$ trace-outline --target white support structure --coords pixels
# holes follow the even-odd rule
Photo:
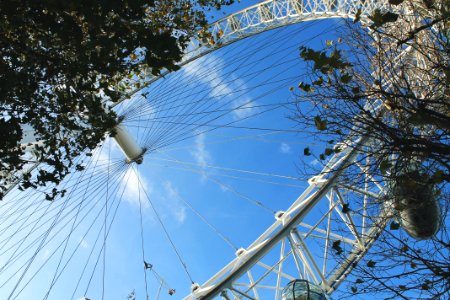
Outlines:
[[[119,123],[114,129],[116,134],[113,137],[113,138],[126,157],[127,159],[127,163],[135,162],[139,164],[143,162],[143,156],[146,150],[139,146],[133,137],[126,128],[123,124]]]
[[[276,221],[259,237],[245,249],[237,251],[236,258],[202,285],[194,284],[190,295],[183,299],[187,300],[200,299],[212,299],[224,294],[224,291],[229,290],[228,297],[235,294],[250,299],[281,299],[281,291],[286,283],[294,278],[303,278],[321,286],[328,293],[332,293],[346,277],[355,265],[364,255],[385,227],[391,215],[389,207],[378,206],[378,201],[385,193],[384,189],[376,184],[367,184],[368,175],[364,166],[358,167],[355,163],[359,158],[358,148],[371,147],[364,137],[349,142],[347,147],[332,157],[321,173],[309,180],[309,186],[287,210],[276,214]],[[346,169],[350,165],[359,169],[359,174],[364,177],[359,188],[351,191],[342,180]],[[368,209],[372,210],[369,218],[365,213]],[[351,203],[351,208],[344,208],[347,203]],[[376,211],[372,211],[376,205]]]
[[[226,299],[281,299],[281,291],[287,282],[296,278],[303,278],[321,286],[328,293],[332,293],[346,277],[355,265],[364,255],[385,227],[391,215],[389,208],[374,204],[385,194],[384,187],[379,185],[367,172],[365,166],[356,164],[359,154],[358,149],[371,146],[365,137],[350,137],[346,147],[332,157],[321,173],[308,180],[309,186],[286,211],[277,213],[275,222],[249,246],[236,252],[236,258],[201,285],[196,283],[192,287],[192,293],[183,299],[189,300],[222,297]],[[360,8],[363,15],[372,11],[376,8],[387,9],[387,1],[365,0],[268,0],[231,15],[211,25],[210,30],[216,40],[213,45],[203,45],[197,40],[192,41],[180,66],[184,65],[204,55],[237,41],[275,28],[306,21],[329,18],[352,18]],[[135,143],[122,125],[118,125],[115,139],[124,152],[129,162],[139,161],[145,151]],[[122,83],[125,91],[123,101],[160,78],[152,76],[150,70],[142,70],[144,78],[141,85],[128,84],[132,79],[128,79]],[[362,180],[359,186],[344,181],[345,169],[350,165],[358,169]],[[346,206],[351,203],[350,209]]]
[[[322,19],[339,18],[353,18],[360,8],[362,19],[376,8],[388,10],[390,6],[387,0],[266,0],[230,15],[210,25],[210,31],[215,40],[214,44],[205,44],[197,39],[192,39],[186,50],[182,60],[178,65],[183,66],[205,55],[230,44],[243,39],[266,31],[285,26],[302,22]],[[127,99],[167,74],[168,72],[162,72],[161,76],[153,76],[150,69],[143,69],[140,75],[130,79],[125,79],[116,90],[123,90],[123,96],[119,102]],[[133,81],[138,80],[139,84]]]

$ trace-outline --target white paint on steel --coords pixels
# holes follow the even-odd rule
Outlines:
[[[140,147],[124,125],[120,124],[115,127],[114,131],[116,132],[113,138],[122,151],[126,157],[128,163],[136,161],[139,163],[143,162],[141,160],[144,153],[144,150]]]
[[[212,44],[203,42],[195,38],[192,39],[186,50],[183,58],[179,65],[183,66],[194,60],[225,46],[248,37],[273,29],[302,22],[321,19],[340,18],[353,18],[359,9],[361,9],[362,19],[369,13],[376,8],[383,9],[388,9],[390,4],[385,0],[267,0],[254,5],[232,14],[210,25],[209,29],[216,42]],[[119,103],[129,98],[141,90],[159,79],[169,73],[163,71],[161,76],[153,76],[150,69],[142,69],[140,76],[135,77],[138,82],[133,81],[136,79],[126,79],[115,89],[124,91],[123,96]]]

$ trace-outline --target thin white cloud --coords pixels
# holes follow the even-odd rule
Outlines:
[[[230,108],[233,109],[232,115],[234,119],[243,119],[256,113],[255,102],[249,97],[238,91],[247,91],[247,86],[244,81],[234,74],[224,74],[225,64],[222,58],[211,54],[203,59],[193,61],[182,69],[185,74],[191,76],[195,77],[198,82],[209,87],[210,91],[209,93],[211,97],[216,98],[220,101],[228,101],[230,104]],[[204,71],[206,67],[208,71]]]
[[[152,186],[148,183],[144,176],[139,173],[139,171],[132,168],[128,168],[125,174],[121,178],[121,187],[117,193],[123,194],[124,199],[129,203],[135,206],[140,206],[139,202],[141,202],[142,207],[146,209],[150,206],[146,200],[146,193],[149,197],[152,194],[153,190]]]
[[[315,159],[309,163],[311,164],[309,165],[316,166],[320,163],[317,159]]]
[[[171,214],[175,219],[177,222],[181,224],[185,222],[186,218],[186,207],[180,203],[180,199],[179,201],[180,196],[177,190],[173,185],[171,181],[165,181],[163,185],[166,193],[167,198],[164,203],[165,203]]]
[[[123,198],[129,203],[134,206],[139,207],[139,197],[141,200],[141,204],[144,209],[148,208],[150,204],[146,200],[146,196],[143,190],[144,188],[147,193],[150,196],[153,190],[152,186],[148,182],[144,176],[140,174],[138,170],[131,168],[127,168],[124,174],[120,175],[120,187],[117,191],[117,196],[121,197],[123,194]],[[105,142],[103,147],[96,149],[93,153],[93,161],[98,161],[98,171],[106,173],[110,171],[107,163],[106,162],[110,160],[109,156],[113,160],[116,158],[125,159],[124,155],[117,144],[111,140]]]
[[[80,247],[84,249],[90,248],[89,247],[89,243],[83,238],[81,238],[80,241]]]
[[[292,153],[291,147],[286,143],[281,143],[280,148],[279,148],[282,153],[284,154],[288,154]]]
[[[211,156],[209,152],[207,150],[205,144],[205,134],[201,133],[196,136],[195,141],[195,145],[194,150],[190,152],[192,156],[196,162],[201,168],[202,179],[205,180],[207,175],[206,172],[207,165],[210,164],[211,160]]]

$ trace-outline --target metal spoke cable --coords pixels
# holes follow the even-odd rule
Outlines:
[[[140,226],[141,247],[142,259],[144,266],[143,270],[144,274],[144,278],[145,288],[146,300],[149,300],[147,276],[146,269],[145,261],[144,232],[143,220],[142,211],[141,188],[140,181],[138,181],[138,194],[139,206]],[[138,170],[136,170],[135,173],[138,174]],[[134,166],[132,166],[132,167],[134,171]]]
[[[57,233],[63,232],[64,228],[69,224],[71,220],[69,220],[66,224],[62,224],[59,229],[52,237],[48,238],[42,248],[46,246],[55,238]],[[40,269],[31,277],[33,278],[36,276],[39,271],[50,259],[62,245],[64,241],[48,256],[47,260],[42,264],[42,265]],[[34,248],[32,248],[33,244],[37,244],[41,239],[41,237],[37,237],[33,243],[28,247],[21,252],[16,255],[17,259],[21,257],[23,253],[23,251],[27,251]],[[0,287],[2,287],[10,280],[12,279],[14,275],[18,273],[23,267],[21,267]],[[97,205],[102,198],[103,197],[99,197],[98,199],[97,197],[97,202],[93,202],[93,208]],[[84,217],[79,221],[78,225],[82,223],[85,217]],[[90,209],[87,214],[89,214],[93,211]],[[102,212],[100,212],[95,219],[96,220],[100,214]],[[69,238],[68,237],[67,234],[65,239]],[[26,285],[21,289],[23,290],[26,286]],[[29,262],[29,261],[24,264],[24,266]],[[32,280],[30,279],[28,283],[27,284]],[[43,236],[45,233],[44,231]],[[39,250],[36,251],[39,252]]]
[[[295,51],[297,51],[296,49]]]
[[[83,221],[83,219],[81,219],[77,225],[73,229],[73,231],[70,231],[68,235],[66,235],[65,239],[61,242],[49,256],[41,266],[33,275],[29,280],[23,287],[15,297],[16,299],[19,295],[26,287],[37,275],[56,253],[62,246],[64,242],[68,240],[74,231]],[[59,278],[73,256],[73,254],[72,254],[56,278],[55,283],[58,278]],[[94,220],[99,220],[102,213],[103,207],[102,210],[99,212]],[[102,227],[99,231],[99,236],[102,231]],[[100,200],[97,200],[96,204],[100,203]],[[77,246],[77,250],[79,246],[81,242],[79,242]],[[65,226],[62,226],[61,231],[62,231]],[[106,209],[106,204],[104,204],[104,208]],[[50,289],[51,291],[52,286],[51,284]],[[94,225],[96,221],[93,222]],[[102,198],[98,198],[100,199],[104,199]],[[62,262],[62,258],[61,256],[61,260]]]
[[[176,191],[174,191],[176,197],[180,200],[202,221],[216,234],[226,243],[234,250],[238,250],[238,247],[233,243],[232,243],[230,238],[226,236],[218,230],[218,228],[211,224],[198,210],[194,208],[192,204],[183,197]]]
[[[265,180],[252,178],[248,177],[236,176],[224,174],[214,174],[214,176],[218,177],[234,179],[235,180],[257,182],[257,183],[268,184],[272,185],[283,186],[297,189],[301,188],[302,189],[306,187],[306,185],[300,185],[283,183]],[[200,168],[196,169],[194,169],[191,167],[180,167],[164,164],[158,163],[160,164],[155,164],[157,165],[165,168],[183,171],[193,172],[191,171],[196,170],[195,174],[196,173],[201,173],[206,171]]]
[[[212,137],[210,136],[220,138],[220,140],[217,140],[205,142],[206,145],[211,145],[224,144],[228,143],[232,141],[244,141],[251,140],[258,141],[266,143],[283,143],[297,145],[307,145],[314,146],[318,144],[298,141],[283,140],[265,139],[263,138],[267,136],[281,134],[281,132],[264,132],[264,133],[248,135],[242,135],[233,137],[229,135],[211,133],[207,136]],[[175,147],[164,147],[164,153],[186,149],[192,148],[190,146],[179,146]],[[156,150],[155,153],[157,153],[162,150]]]
[[[24,227],[33,226],[27,235],[22,239],[17,242],[23,244],[28,237],[35,233],[39,229],[45,226],[46,222],[52,220],[58,213],[61,209],[56,209],[56,214],[53,216],[48,213],[52,211],[48,209],[50,207],[55,207],[54,205],[55,202],[51,202],[47,207],[47,209],[40,216],[36,218],[36,223],[30,223]],[[10,258],[19,257],[26,251],[28,251],[33,248],[29,247],[39,240],[43,235],[36,237],[33,243],[27,245],[21,252],[18,252],[19,248],[17,248],[13,253],[15,254]],[[64,201],[70,203],[68,207],[76,205],[77,201],[76,200],[72,201]],[[63,218],[71,212],[68,212],[60,218],[65,219]],[[57,208],[64,204],[60,201],[60,205],[55,208]],[[1,255],[5,254],[7,250],[0,254]],[[41,225],[36,226],[38,222]],[[7,267],[5,263],[4,268]],[[47,219],[43,218],[44,215]],[[44,202],[43,200],[40,201]],[[32,212],[35,213],[37,212]]]
[[[75,225],[78,219],[78,217],[81,211],[81,209],[86,198],[86,194],[88,189],[89,189],[89,183],[87,187],[88,188],[86,188],[82,199],[81,200],[77,205],[77,210],[71,226],[71,228],[67,236],[65,244],[56,268],[49,288],[44,298],[44,300],[48,299],[48,297],[50,294],[51,290],[53,286],[56,282],[58,272],[62,263],[63,257],[66,252],[69,241],[75,229]],[[97,169],[96,168],[98,162],[98,159],[94,162],[93,169]],[[93,174],[89,177],[89,182],[92,180]],[[109,181],[109,171],[107,180]],[[82,175],[79,177],[82,177],[83,173]],[[109,169],[109,164],[108,167]]]
[[[40,229],[45,226],[46,226],[46,222],[51,220],[55,217],[50,213],[54,210],[56,215],[59,210],[58,208],[66,202],[60,202],[59,206],[48,205],[42,214],[36,218],[37,223],[30,222],[26,225],[20,230],[25,230],[27,227],[32,226],[32,228],[26,236],[26,237],[18,241],[0,254],[0,256],[4,254],[17,244],[23,244],[28,237],[35,233]],[[31,249],[29,245],[21,252],[17,252],[20,247],[18,247],[16,251],[14,251],[16,257],[23,253],[23,251],[27,251]],[[72,201],[65,201],[70,203],[66,208],[75,207],[76,209],[77,202],[76,200]],[[99,178],[97,181],[99,187],[102,188],[104,187],[103,183],[105,179]],[[31,215],[38,213],[35,211],[29,215]],[[35,241],[39,240],[40,237],[36,238]],[[36,226],[38,222],[41,225]],[[49,207],[53,207],[53,209],[49,209]],[[11,235],[18,234],[16,232]],[[41,199],[42,203],[45,200]],[[6,264],[2,267],[6,267],[7,263]],[[0,272],[1,273],[3,269],[1,269]],[[63,216],[61,219],[65,218]],[[95,190],[99,191],[98,189]]]
[[[103,229],[104,228],[100,228],[91,251],[90,252],[88,258],[85,263],[82,271],[79,277],[71,298],[74,298],[76,291],[77,291],[88,265],[96,246],[100,238],[101,233]],[[120,182],[124,182],[124,185],[122,186],[122,190],[119,197],[115,197],[118,203],[115,208],[115,210],[114,217],[116,213],[122,200],[123,196],[125,192],[125,187],[128,183],[130,178],[130,174],[125,171],[120,175]],[[88,230],[83,238],[87,236],[88,232],[93,226],[96,222],[92,222],[92,223]],[[119,188],[120,184],[116,186]],[[126,175],[126,179],[124,181],[124,179]],[[86,290],[84,294],[85,296],[86,294]]]
[[[156,99],[152,99],[152,104],[159,103],[165,106],[171,103],[169,100],[175,95],[183,97],[185,93],[187,93],[186,89],[179,88],[183,86],[187,83],[186,82],[191,80],[181,71],[173,73],[170,74],[175,78],[167,84],[167,81],[160,80],[154,83],[151,87],[157,86],[155,89],[157,93],[158,97]],[[212,70],[217,72],[218,68],[214,60],[210,60],[205,63],[202,74],[199,74],[199,76],[203,76]],[[263,49],[276,42],[275,39],[271,38],[269,43],[265,43],[262,40],[257,43],[253,41],[254,49]],[[234,59],[230,65],[232,65],[242,60],[242,51],[236,51],[239,55],[240,59]],[[233,51],[233,47],[235,49],[239,47],[236,43],[227,47],[227,52]],[[199,69],[199,67],[192,63],[188,65],[188,69],[194,65],[194,69]],[[163,86],[166,91],[163,94],[161,91]],[[248,53],[245,58],[249,58]],[[194,72],[198,74],[198,70]],[[191,91],[188,93],[192,95]],[[275,35],[276,33],[271,34]],[[211,68],[211,64],[213,67]],[[161,99],[158,101],[156,100]]]
[[[252,49],[252,51],[243,51],[238,42],[228,46],[225,51],[220,50],[223,57],[232,57],[231,62],[225,65],[225,70],[217,65],[214,60],[208,60],[200,65],[198,64],[192,68],[192,63],[187,66],[189,68],[194,70],[192,71],[201,77],[206,75],[212,71],[216,71],[220,70],[226,72],[224,74],[226,78],[238,69],[246,67],[252,68],[255,62],[250,59],[253,56],[258,52],[265,52],[266,58],[274,54],[278,51],[283,51],[283,48],[277,47],[275,51],[270,52],[266,51],[268,47],[277,45],[280,41],[285,39],[286,36],[290,36],[301,33],[305,31],[314,25],[315,21],[300,24],[300,28],[283,27],[273,31],[266,32],[267,36],[265,39],[252,39],[246,40],[247,49]],[[170,95],[174,95],[173,91],[177,87],[182,93],[182,97],[186,93],[192,94],[184,88],[186,81],[186,76],[183,76],[180,84],[180,77],[185,74],[182,72],[175,73],[175,80],[168,84],[164,84],[166,91],[165,93],[158,92],[159,98],[167,100]],[[237,65],[230,71],[226,71],[235,65]],[[295,45],[296,49],[298,46],[296,43]],[[164,86],[161,83],[159,87]],[[202,68],[204,72],[200,72]]]
[[[297,177],[277,174],[264,172],[259,172],[247,170],[233,168],[216,166],[209,164],[202,165],[195,163],[182,161],[177,159],[173,159],[155,158],[152,159],[173,162],[183,165],[193,166],[200,167],[206,167],[220,170],[236,172],[245,173],[254,175],[258,175],[270,177],[274,177],[278,178],[294,180],[298,181],[300,179]]]
[[[237,190],[213,177],[209,174],[206,174],[200,170],[198,170],[191,168],[186,168],[189,170],[193,172],[201,175],[206,176],[207,179],[215,183],[216,184],[220,187],[224,187],[228,189],[228,190],[232,192],[239,197],[247,201],[252,204],[256,205],[256,206],[265,210],[272,214],[272,216],[276,212],[266,206],[261,202],[257,200],[251,198],[237,191]]]
[[[115,197],[117,204],[114,209],[113,215],[111,217],[111,221],[109,222],[109,226],[107,231],[106,238],[107,238],[110,232],[112,225],[113,222],[115,218],[119,207],[122,202],[122,198],[125,191],[125,186],[123,189],[120,197]],[[88,282],[85,290],[84,295],[86,295],[88,291],[98,264],[103,251],[104,251],[103,244],[102,245],[102,246],[98,253],[96,261],[92,270],[91,275]],[[100,238],[101,233],[103,229],[103,223],[101,228],[100,229],[95,243],[97,243]],[[127,173],[125,172],[124,171],[123,176]]]
[[[174,92],[173,94],[175,94]],[[167,100],[167,99],[166,98],[166,100]]]
[[[151,200],[137,173],[136,173],[137,179],[138,177],[138,182],[141,182],[140,184],[142,187],[142,191],[143,191],[150,206],[162,228],[165,234],[178,258],[178,259],[184,270],[191,283],[194,283],[189,271],[188,271],[186,263],[183,260],[179,251],[175,245],[164,224],[153,203]],[[136,171],[134,169],[132,170],[136,172]]]

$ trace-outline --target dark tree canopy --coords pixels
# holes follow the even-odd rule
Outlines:
[[[52,0],[36,1],[9,0],[0,2],[0,103],[2,113],[0,117],[1,136],[0,141],[0,185],[3,189],[7,183],[18,178],[7,178],[7,174],[16,174],[26,162],[22,158],[23,150],[20,145],[24,124],[32,125],[36,138],[44,143],[35,149],[39,159],[51,167],[40,171],[36,180],[30,181],[25,174],[23,187],[43,185],[49,182],[58,183],[68,172],[75,158],[84,150],[94,148],[116,124],[117,119],[114,113],[105,109],[106,103],[115,103],[121,96],[121,91],[115,88],[120,81],[139,72],[143,68],[147,68],[156,76],[162,69],[175,71],[189,39],[200,30],[206,35],[206,11],[212,8],[218,9],[233,2],[217,0],[194,1],[190,0],[170,1],[135,0],[87,1],[56,1]]]
[[[448,182],[450,178],[450,91],[450,42],[448,37],[450,12],[448,2],[438,1],[434,4],[424,1],[395,1],[396,4],[402,3],[397,13],[376,11],[365,22],[371,31],[350,23],[337,41],[328,41],[324,48],[317,50],[304,47],[300,49],[300,57],[308,63],[308,78],[300,83],[297,95],[298,105],[294,118],[299,122],[307,125],[317,137],[333,142],[345,142],[348,134],[366,135],[378,145],[378,153],[394,154],[401,161],[419,161],[423,163],[437,182]],[[366,154],[377,159],[372,172],[384,175],[395,167],[390,161],[384,161],[383,155]],[[319,156],[322,161],[337,150],[329,148],[323,151]],[[407,14],[408,10],[415,12],[414,16]],[[310,154],[309,149],[305,149],[305,154]],[[308,111],[303,107],[307,102]]]
[[[305,128],[310,128],[313,136],[331,145],[317,152],[305,147],[304,156],[316,155],[318,160],[324,162],[340,148],[331,146],[338,143],[350,144],[348,137],[366,137],[367,145],[357,146],[362,158],[353,164],[346,165],[344,181],[347,185],[359,186],[363,184],[354,170],[357,163],[363,164],[375,183],[384,185],[386,192],[373,206],[390,205],[392,221],[374,248],[354,270],[354,283],[351,287],[350,294],[374,294],[386,299],[409,299],[419,297],[438,299],[447,298],[450,292],[449,279],[449,248],[450,243],[447,227],[449,223],[450,135],[450,2],[444,1],[390,0],[392,11],[376,11],[365,17],[358,13],[354,22],[350,20],[338,39],[327,41],[322,49],[300,48],[300,56],[307,64],[308,77],[302,79],[295,93],[297,101],[293,118]],[[406,212],[410,212],[427,226],[433,231],[421,237],[400,229]],[[342,249],[337,248],[337,255],[342,254]]]

